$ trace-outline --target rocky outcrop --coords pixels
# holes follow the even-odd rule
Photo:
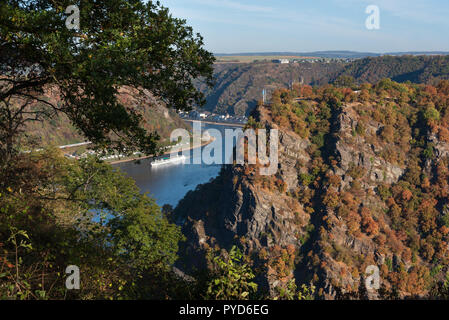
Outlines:
[[[375,144],[367,142],[367,137],[373,136],[377,136],[382,129],[383,125],[372,120],[363,124],[363,132],[357,132],[357,128],[361,118],[356,113],[357,105],[347,105],[339,117],[339,122],[340,128],[337,133],[338,137],[338,141],[336,145],[336,150],[340,159],[339,165],[340,169],[337,173],[346,178],[345,173],[353,167],[363,168],[368,181],[375,185],[382,182],[389,184],[396,182],[404,172],[406,166],[401,166],[387,161],[380,156],[381,147]],[[349,180],[345,179],[346,183]]]
[[[206,268],[206,255],[209,248],[216,246],[227,249],[237,243],[254,261],[270,294],[274,294],[274,288],[282,286],[295,277],[300,284],[313,280],[320,288],[319,296],[327,299],[346,298],[363,298],[376,299],[380,297],[378,291],[365,290],[366,268],[373,265],[383,271],[382,288],[388,291],[393,287],[390,281],[395,281],[409,272],[413,274],[411,282],[416,281],[422,266],[428,267],[415,252],[413,260],[409,243],[405,241],[407,234],[393,225],[393,219],[399,220],[389,212],[390,206],[399,211],[394,198],[384,198],[379,193],[379,187],[390,186],[397,183],[407,172],[411,147],[406,145],[410,134],[407,130],[399,143],[388,142],[382,135],[385,125],[361,114],[359,103],[348,103],[335,110],[329,121],[331,128],[320,151],[308,138],[302,138],[290,129],[273,123],[269,108],[259,108],[255,114],[262,125],[269,129],[279,129],[279,166],[276,174],[268,177],[259,176],[252,166],[232,166],[224,168],[218,178],[190,193],[180,203],[174,211],[188,239],[180,252],[187,252],[181,260],[185,265],[179,267],[188,273],[197,268]],[[449,154],[449,147],[434,137],[429,137],[439,159]],[[416,287],[406,284],[400,296],[422,295],[425,286]],[[296,255],[294,267],[284,259],[286,255]],[[406,189],[398,201],[407,201],[409,194]],[[268,253],[264,260],[257,255],[262,252]],[[385,277],[385,271],[394,274],[391,278]],[[287,248],[279,256],[280,248]],[[286,265],[292,269],[285,270]]]
[[[301,246],[300,238],[306,234],[304,229],[310,218],[304,211],[300,203],[290,197],[283,191],[266,189],[252,176],[245,176],[243,167],[225,167],[217,180],[201,186],[195,191],[188,194],[180,203],[175,211],[178,220],[183,226],[183,231],[188,240],[180,252],[187,252],[181,260],[183,264],[180,268],[190,272],[197,268],[204,268],[206,264],[205,255],[208,249],[217,245],[221,248],[228,248],[233,244],[237,243],[241,244],[247,253],[259,251],[263,248],[269,248],[275,245],[283,247],[290,245],[297,247]],[[286,179],[287,189],[295,189],[299,185],[294,161],[286,155],[286,150],[282,149],[278,176]],[[282,133],[280,140],[294,142],[290,148],[291,152],[302,152],[300,148],[303,142],[299,142],[290,135]],[[304,161],[308,158],[303,153]]]
[[[207,262],[205,258],[208,250],[217,246],[228,249],[234,244],[239,244],[247,254],[258,253],[264,248],[268,250],[274,246],[286,247],[290,246],[298,250],[301,246],[301,241],[307,234],[306,227],[309,223],[310,215],[306,213],[300,202],[290,196],[289,192],[297,190],[299,185],[297,163],[305,164],[310,161],[310,157],[305,150],[311,144],[308,140],[302,139],[293,132],[279,130],[279,167],[275,176],[265,177],[258,175],[256,170],[249,174],[246,166],[228,166],[223,169],[219,177],[207,184],[198,187],[194,192],[190,192],[179,204],[175,211],[175,215],[182,226],[183,233],[187,236],[187,241],[179,252],[184,253],[177,266],[188,273],[206,267]],[[269,290],[278,285],[278,280],[267,273],[260,282],[267,284]],[[270,181],[271,187],[263,184],[264,179]],[[273,184],[273,180],[283,182],[281,186]],[[275,124],[272,128],[279,128]]]
[[[442,141],[438,138],[436,134],[430,134],[428,139],[429,141],[432,145],[434,149],[436,158],[438,160],[446,157],[449,156],[449,143],[447,142]]]

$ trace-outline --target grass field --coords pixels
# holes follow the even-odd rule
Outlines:
[[[292,56],[217,56],[216,59],[217,59],[216,63],[229,63],[233,62],[244,63],[250,63],[256,61],[256,60],[261,61],[269,61],[277,59],[314,59],[314,57]]]

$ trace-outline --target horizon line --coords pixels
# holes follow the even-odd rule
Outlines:
[[[442,54],[446,55],[449,54],[449,51],[442,50],[422,51],[418,50],[414,51],[388,51],[384,52],[364,51],[340,50],[319,50],[315,51],[303,51],[305,52],[297,51],[272,51],[236,52],[227,53],[219,52],[213,52],[214,55],[218,56],[222,56],[229,55],[227,56],[240,55],[296,55],[300,54],[301,55],[321,53],[334,54],[342,53],[359,54],[385,55],[392,54]]]

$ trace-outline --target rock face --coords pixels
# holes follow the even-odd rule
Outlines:
[[[187,245],[179,251],[186,252],[186,256],[181,260],[183,264],[179,267],[191,272],[197,268],[204,268],[206,264],[204,257],[207,249],[218,245],[222,248],[228,248],[234,243],[241,243],[247,252],[255,252],[277,245],[284,247],[291,245],[295,247],[300,247],[299,238],[305,234],[304,227],[308,224],[310,216],[305,213],[300,203],[278,190],[268,190],[255,182],[255,178],[251,175],[247,176],[243,167],[235,166],[228,166],[222,170],[219,177],[210,183],[201,186],[193,192],[188,193],[178,206],[175,212],[179,222],[183,224],[183,231],[188,237]],[[287,133],[280,133],[280,141],[289,142],[289,155],[286,149],[281,149],[281,155],[278,175],[284,178],[288,189],[297,188],[298,182],[297,173],[295,167],[296,160],[292,161],[292,154],[298,154],[303,160],[309,160],[308,156],[300,149],[309,143]],[[185,209],[190,207],[194,203],[195,210]]]
[[[307,152],[305,150],[310,146],[310,142],[306,139],[302,139],[297,135],[293,133],[281,131],[279,138],[279,150],[281,157],[279,163],[279,173],[287,184],[287,188],[290,192],[298,187],[298,171],[295,165],[299,162],[303,164],[309,163],[311,159]]]
[[[258,282],[273,295],[277,294],[276,288],[285,287],[294,277],[299,284],[313,282],[320,287],[319,296],[326,299],[347,298],[379,299],[379,292],[365,289],[366,269],[369,265],[381,270],[383,290],[392,290],[392,281],[409,273],[422,277],[422,266],[429,266],[416,254],[413,258],[405,233],[394,226],[394,219],[388,211],[396,210],[393,198],[381,196],[379,188],[396,184],[407,172],[411,149],[407,147],[411,129],[404,129],[399,140],[378,139],[386,129],[382,123],[360,115],[361,104],[349,103],[335,110],[330,120],[330,130],[319,153],[309,138],[302,138],[288,126],[275,124],[270,110],[261,106],[255,114],[257,120],[267,129],[279,129],[279,166],[276,174],[268,177],[258,175],[257,166],[230,166],[223,169],[219,177],[189,193],[180,203],[174,212],[188,239],[179,252],[185,253],[179,263],[179,268],[189,273],[207,266],[206,256],[209,249],[216,247],[228,249],[235,244],[239,245],[245,253],[254,258],[254,264],[260,271]],[[439,159],[449,154],[449,147],[434,136],[429,136]],[[425,290],[406,284],[398,296],[419,296]],[[325,152],[327,163],[318,161]],[[404,191],[401,199],[408,199],[408,193]]]
[[[374,184],[385,182],[383,183],[391,184],[398,181],[399,177],[404,173],[404,167],[389,162],[379,156],[380,147],[368,142],[366,137],[375,136],[381,131],[383,126],[373,120],[366,123],[361,134],[353,134],[358,126],[358,118],[355,113],[354,107],[346,106],[339,117],[338,141],[336,145],[336,150],[340,158],[340,169],[338,174],[343,175],[352,167],[356,167],[363,168],[368,179]]]
[[[437,159],[441,159],[446,157],[449,156],[449,144],[448,142],[444,142],[439,139],[438,138],[436,134],[430,134],[429,137],[429,142],[433,145],[435,153]]]

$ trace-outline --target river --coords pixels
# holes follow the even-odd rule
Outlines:
[[[221,165],[212,164],[208,165],[203,163],[199,164],[192,164],[193,150],[191,150],[190,155],[185,164],[170,164],[154,167],[150,166],[150,159],[141,160],[140,163],[130,162],[121,163],[114,166],[119,168],[129,176],[133,178],[140,189],[142,193],[147,193],[156,200],[157,204],[161,206],[168,204],[175,207],[188,191],[195,189],[197,185],[206,183],[217,176],[221,169]],[[237,129],[233,127],[221,125],[206,124],[202,123],[202,130],[215,129],[219,131],[224,138],[224,129]],[[222,138],[215,134],[211,133],[215,139]],[[224,155],[224,142],[222,154]],[[201,151],[206,147],[202,147]]]

